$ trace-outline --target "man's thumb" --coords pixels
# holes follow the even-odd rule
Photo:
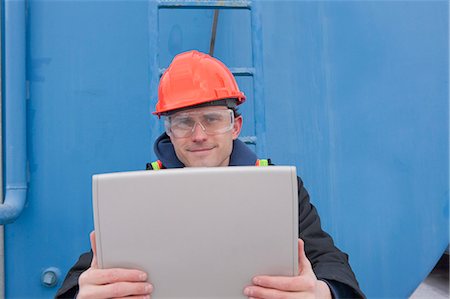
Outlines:
[[[95,231],[92,231],[90,234],[90,238],[91,246],[93,253],[93,258],[91,263],[91,267],[94,268],[98,268],[97,259],[96,248],[96,244]]]
[[[304,242],[302,239],[298,239],[298,256],[299,270],[299,274],[302,272],[312,270],[312,266],[311,266],[310,262],[306,256],[304,248]]]

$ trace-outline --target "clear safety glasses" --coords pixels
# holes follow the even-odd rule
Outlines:
[[[195,130],[197,123],[206,134],[211,135],[221,134],[229,131],[233,128],[234,122],[234,112],[230,109],[225,110],[216,110],[190,111],[184,111],[165,117],[164,121],[166,133],[170,136],[178,138],[190,137]]]

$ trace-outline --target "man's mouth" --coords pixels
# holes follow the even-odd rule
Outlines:
[[[206,148],[193,148],[187,150],[190,152],[205,152],[213,149],[215,147],[208,147]]]

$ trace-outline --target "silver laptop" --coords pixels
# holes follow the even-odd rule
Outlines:
[[[155,288],[151,298],[234,298],[246,298],[243,294],[244,287],[251,284],[252,277],[259,275],[275,275],[292,276],[298,274],[298,203],[296,171],[295,167],[285,166],[255,167],[188,168],[103,174],[93,176],[93,201],[98,261],[101,268],[119,267],[145,270]]]

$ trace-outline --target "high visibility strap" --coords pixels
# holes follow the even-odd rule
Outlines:
[[[159,160],[149,163],[151,166],[151,169],[154,170],[159,170],[163,168],[162,162]],[[269,166],[270,163],[269,159],[257,159],[255,165],[258,166]],[[148,171],[150,168],[148,167],[147,167]]]
[[[268,166],[269,164],[269,160],[267,159],[258,159],[256,162],[256,166]]]
[[[162,167],[162,162],[159,160],[152,162],[151,165],[153,170],[160,170]]]

